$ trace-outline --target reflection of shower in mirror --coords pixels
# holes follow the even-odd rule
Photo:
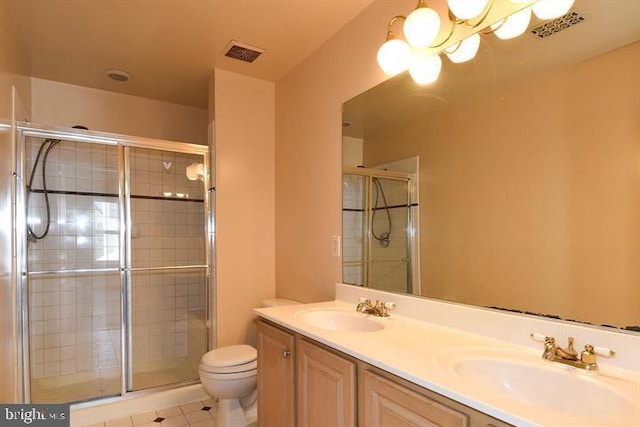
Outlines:
[[[417,157],[396,162],[391,168],[388,163],[375,168],[357,167],[344,167],[343,172],[343,282],[383,290],[408,293],[414,292],[419,289],[418,244],[416,229],[418,204],[416,183]]]
[[[373,176],[372,181],[375,186],[375,200],[372,211],[371,228],[371,236],[384,248],[389,248],[392,224],[390,211],[382,185],[379,178]],[[386,216],[386,227],[384,227],[382,232],[378,235],[375,230],[375,216],[379,209],[384,209]],[[379,202],[382,198],[383,207],[379,208]]]

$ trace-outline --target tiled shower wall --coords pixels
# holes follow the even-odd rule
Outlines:
[[[343,174],[342,178],[343,192],[343,201],[342,224],[343,234],[342,245],[343,267],[343,275],[342,282],[351,284],[362,285],[364,280],[364,265],[362,262],[364,256],[365,230],[366,213],[364,203],[364,199],[365,177],[359,175],[349,174]]]
[[[46,178],[48,190],[62,190],[67,194],[50,194],[51,227],[45,239],[27,245],[29,272],[119,267],[119,218],[116,147],[63,141],[49,152],[46,168]],[[29,281],[31,365],[33,378],[111,370],[117,377],[120,363],[120,274],[116,273],[32,276]],[[199,156],[131,148],[131,169],[132,263],[134,267],[155,267],[205,263],[203,182],[186,180],[185,169],[188,164],[202,160]],[[135,364],[157,360],[169,360],[186,356],[188,345],[187,311],[204,312],[206,278],[202,270],[180,270],[176,271],[132,273],[133,352]],[[32,193],[29,203],[29,216],[38,235],[43,231],[46,208],[42,194]],[[28,140],[26,181],[29,176],[41,139]],[[32,188],[43,189],[39,166]]]

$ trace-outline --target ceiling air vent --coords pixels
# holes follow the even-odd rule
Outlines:
[[[557,19],[547,22],[536,27],[531,30],[531,33],[539,39],[543,39],[552,35],[560,32],[570,27],[585,21],[585,17],[574,11],[572,11]]]
[[[233,40],[226,46],[224,55],[230,58],[238,59],[239,60],[250,63],[254,62],[265,50],[252,46]]]

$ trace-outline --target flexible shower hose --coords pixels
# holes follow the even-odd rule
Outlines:
[[[44,140],[39,149],[33,166],[27,186],[26,205],[26,213],[28,219],[29,205],[29,201],[36,170],[41,157],[42,157],[42,182],[46,208],[46,224],[43,233],[39,235],[34,231],[28,221],[27,224],[27,240],[34,242],[43,239],[48,234],[50,227],[51,217],[49,196],[46,181],[46,165],[49,152],[62,141],[48,138]]]

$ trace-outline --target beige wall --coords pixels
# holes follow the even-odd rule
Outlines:
[[[17,382],[18,349],[15,345],[17,336],[16,320],[18,316],[15,287],[11,285],[16,273],[12,271],[12,257],[11,189],[13,168],[11,155],[12,151],[12,129],[3,127],[0,130],[0,151],[3,155],[0,164],[0,310],[2,316],[0,323],[0,369],[3,373],[0,385],[0,402],[13,403],[18,401]],[[13,35],[13,24],[7,15],[6,2],[0,2],[0,123],[9,124],[14,117],[21,120],[28,117],[30,92],[29,69],[25,56]]]
[[[10,120],[12,115],[12,86],[15,86],[20,97],[20,108],[24,107],[24,111],[28,113],[30,109],[30,94],[31,90],[29,77],[30,71],[26,53],[19,44],[14,33],[14,25],[8,14],[6,2],[0,2],[0,121]],[[18,114],[18,119],[20,119],[23,114]]]
[[[341,106],[343,102],[383,80],[384,75],[376,66],[376,51],[386,35],[386,23],[393,15],[416,6],[410,1],[379,1],[374,3],[339,32],[303,63],[276,84],[276,279],[278,296],[306,302],[333,299],[335,282],[341,282],[341,258],[331,256],[331,235],[341,235]]]
[[[255,332],[252,309],[259,306],[262,300],[273,297],[275,293],[274,202],[275,195],[274,146],[275,142],[274,119],[274,84],[269,82],[222,70],[216,68],[214,79],[215,124],[216,244],[217,346],[244,343],[255,343]]]
[[[207,145],[208,110],[175,104],[63,83],[32,78],[32,122],[39,124],[69,127],[82,124],[92,130]],[[62,101],[64,108],[60,108]]]
[[[482,98],[441,112],[423,116],[410,127],[392,126],[394,132],[366,142],[365,164],[377,164],[396,158],[420,155],[420,174],[422,283],[427,296],[479,305],[497,306],[558,315],[579,320],[625,326],[640,324],[640,162],[640,42],[506,90],[491,92]]]

